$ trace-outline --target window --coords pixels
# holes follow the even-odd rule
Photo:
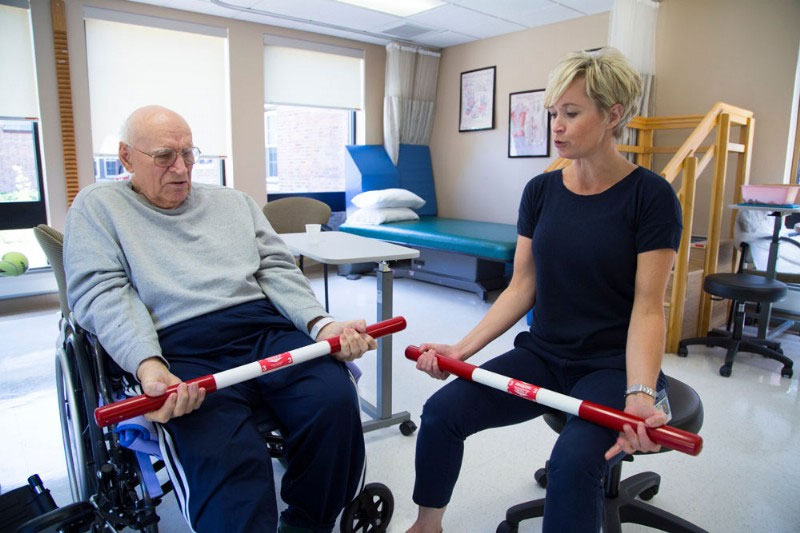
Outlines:
[[[363,90],[363,51],[318,43],[267,35],[265,39],[265,106],[264,110],[266,177],[268,193],[345,191],[344,177],[345,145],[355,143],[356,113],[362,108]]]
[[[0,235],[0,244],[7,243],[7,230],[23,230],[32,237],[31,227],[47,222],[47,217],[40,157],[37,86],[35,74],[29,9],[25,7],[0,4],[0,62],[0,137]]]
[[[266,164],[268,184],[277,185],[278,169],[277,151],[276,112],[276,108],[272,106],[265,111],[266,158],[267,156]],[[273,181],[268,178],[275,178]]]
[[[37,152],[37,139],[34,133],[35,121],[20,119],[18,120],[0,120],[0,202],[6,203],[17,202],[39,202],[41,198]]]
[[[97,181],[127,179],[124,170],[116,159],[121,125],[131,112],[144,105],[157,104],[173,109],[184,117],[192,128],[193,143],[200,148],[203,156],[193,168],[193,180],[199,182],[225,184],[224,163],[228,148],[228,97],[227,34],[225,28],[133,14],[86,6],[84,7],[93,150],[95,154],[95,173]],[[137,72],[135,77],[108,74],[119,73],[122,64],[125,72]]]
[[[268,106],[266,123],[267,185],[269,193],[304,192],[331,192],[344,190],[344,146],[355,142],[355,112],[351,110],[329,109],[298,106]]]

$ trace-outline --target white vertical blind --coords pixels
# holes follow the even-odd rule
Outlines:
[[[140,16],[135,19],[136,24],[93,18],[92,14],[104,15],[99,9],[87,13],[85,21],[93,149],[95,154],[116,154],[122,123],[132,111],[142,106],[154,104],[167,107],[182,115],[192,128],[193,142],[206,155],[225,156],[227,151],[228,127],[226,38],[213,34],[163,29],[163,19],[155,19],[151,22]]]
[[[265,76],[265,103],[360,110],[363,105],[363,51],[359,50],[272,36],[265,36],[264,70]]]
[[[38,101],[34,68],[34,60],[32,42],[32,36],[28,9],[0,4],[0,116],[38,118]]]

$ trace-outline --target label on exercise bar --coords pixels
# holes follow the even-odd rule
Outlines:
[[[507,388],[508,392],[514,395],[536,401],[536,396],[539,390],[539,387],[531,384],[514,379],[510,379]]]
[[[288,365],[292,363],[292,358],[290,352],[286,352],[260,360],[259,361],[262,373],[263,373]]]

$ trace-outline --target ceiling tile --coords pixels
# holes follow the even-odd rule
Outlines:
[[[579,17],[582,15],[575,10],[554,4],[554,5],[540,9],[520,14],[519,19],[519,23],[531,27],[541,26]]]
[[[614,0],[558,0],[558,3],[576,10],[584,14],[594,14],[609,11],[612,9]]]
[[[550,6],[554,3],[552,0],[495,0],[491,1],[483,0],[448,0],[450,4],[455,4],[475,11],[499,17],[511,21],[516,21],[519,14],[525,12],[539,9]]]
[[[521,25],[454,5],[447,5],[408,17],[409,20],[429,26],[437,28],[480,37],[494,36],[506,32],[511,32],[525,29]]]
[[[327,35],[374,44],[385,45],[392,41],[390,38],[382,38],[369,35],[363,33],[343,31],[332,29],[322,28],[308,24],[306,29],[304,30],[312,32],[321,33]]]
[[[475,41],[476,37],[455,32],[447,31],[442,32],[426,34],[415,39],[416,42],[428,46],[440,48],[445,48],[450,46],[454,46],[470,42]]]
[[[404,18],[331,0],[260,0],[251,8],[294,17],[324,22],[330,24],[365,30],[371,30],[378,26],[382,25],[402,22]]]
[[[255,4],[260,0],[223,0],[223,4],[229,4],[235,6],[248,8],[253,6]],[[212,2],[207,2],[210,3]]]

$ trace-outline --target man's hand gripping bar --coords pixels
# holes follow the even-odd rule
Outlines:
[[[436,354],[439,369],[453,374],[463,379],[482,384],[508,393],[579,417],[605,427],[621,432],[626,424],[635,429],[643,419],[618,410],[588,401],[584,401],[486,370],[480,368],[474,365]],[[680,429],[665,425],[654,428],[645,427],[649,437],[653,442],[665,447],[695,456],[702,452],[703,441],[700,436]],[[406,348],[405,354],[408,359],[415,361],[420,357],[421,353],[418,347],[413,345]]]
[[[338,336],[303,347],[239,366],[228,370],[188,380],[186,384],[198,383],[199,388],[204,388],[207,393],[257,377],[284,367],[301,363],[322,356],[338,352],[341,348]],[[97,408],[94,413],[95,421],[100,428],[159,409],[164,403],[170,394],[177,391],[178,383],[167,388],[164,394],[157,396],[148,396],[143,394]],[[403,330],[406,326],[406,320],[401,315],[366,327],[366,333],[372,337],[377,338]]]

